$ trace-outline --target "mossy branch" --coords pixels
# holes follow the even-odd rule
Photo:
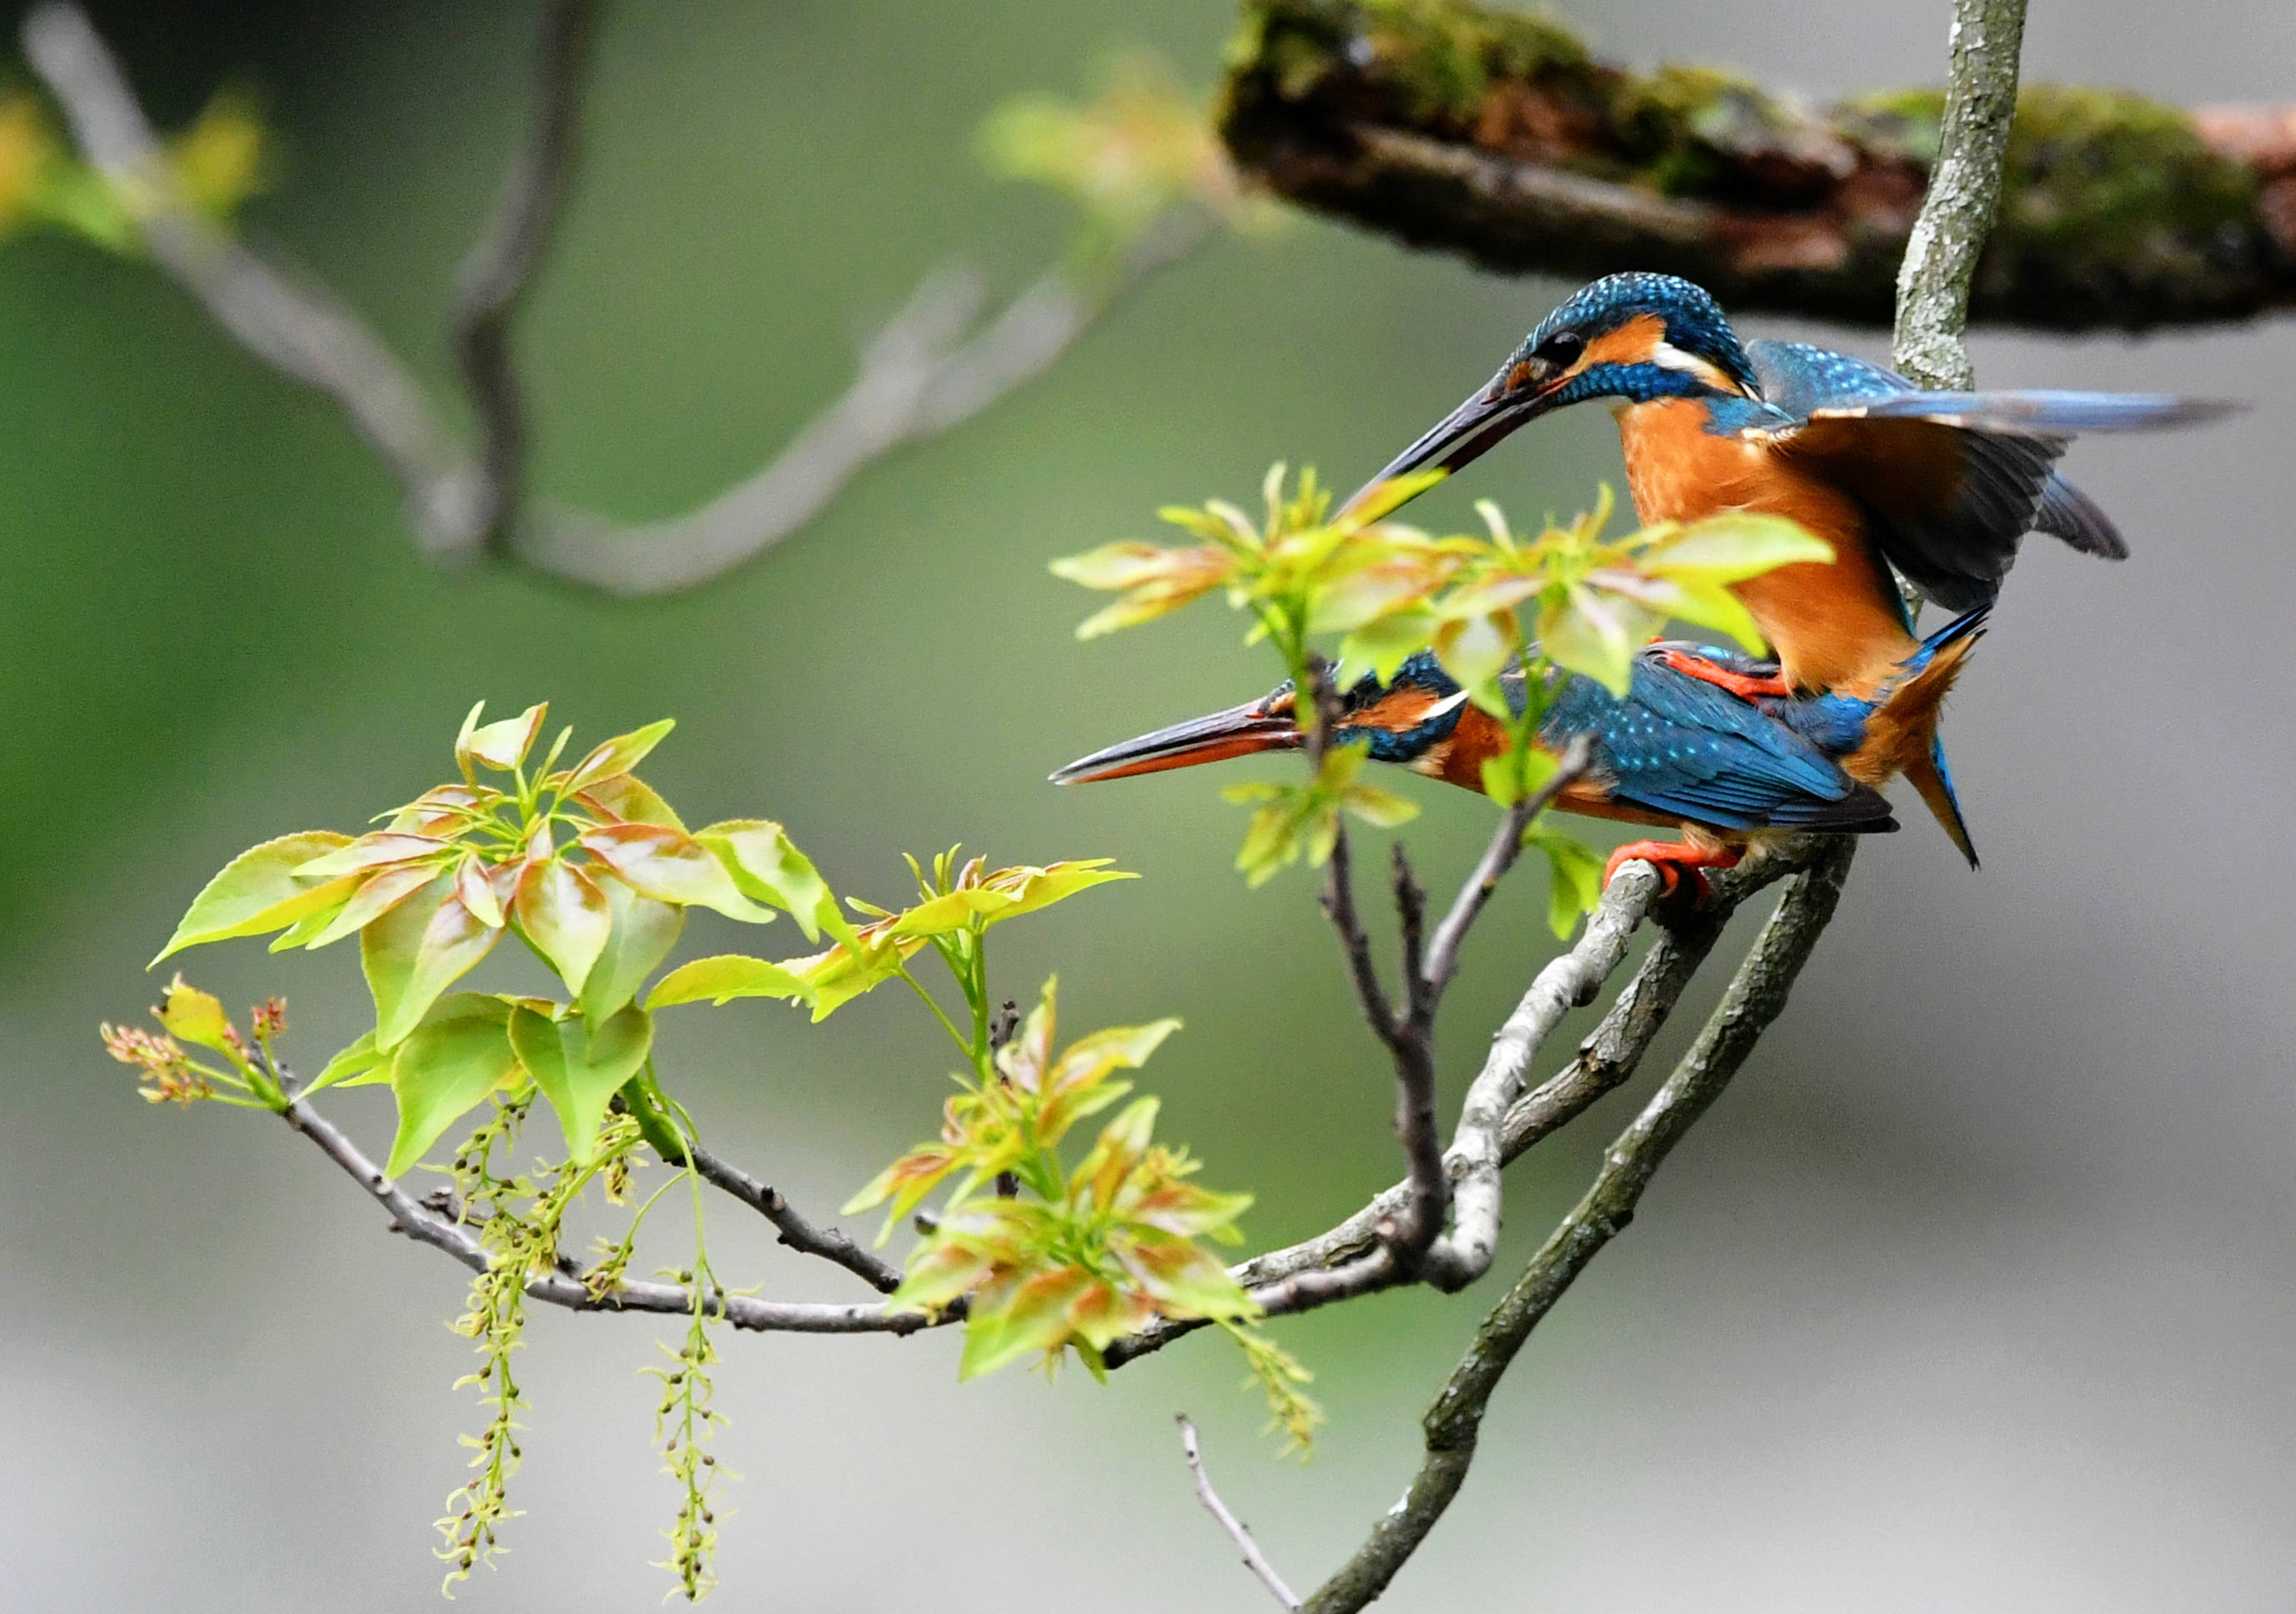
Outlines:
[[[1231,55],[1221,131],[1242,169],[1292,201],[1499,270],[1587,276],[1625,269],[1669,270],[1699,281],[1728,304],[1886,326],[1892,320],[1897,281],[1952,111],[1936,89],[1874,94],[1820,110],[1711,68],[1669,67],[1644,75],[1600,62],[1559,23],[1457,0],[1246,0],[1243,27]],[[2034,85],[2019,95],[1998,176],[1999,211],[1969,296],[1971,318],[2056,329],[2125,328],[2238,318],[2296,301],[2296,115],[2284,109],[2183,110],[2118,91]],[[1946,172],[1958,219],[1976,210],[1965,173]]]

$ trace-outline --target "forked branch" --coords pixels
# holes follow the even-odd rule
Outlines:
[[[854,383],[756,473],[680,517],[635,524],[525,495],[530,406],[512,355],[514,317],[537,274],[576,173],[585,83],[603,0],[552,0],[544,15],[534,125],[482,240],[463,265],[451,344],[480,429],[475,453],[447,426],[409,366],[351,307],[309,276],[291,275],[209,219],[184,194],[120,66],[77,4],[51,0],[29,12],[21,34],[27,59],[62,105],[78,151],[127,202],[157,264],[256,358],[332,399],[399,482],[418,548],[442,562],[504,554],[554,576],[621,596],[655,595],[701,586],[758,557],[810,523],[861,471],[900,448],[945,432],[1040,374],[1137,284],[1209,238],[1214,219],[1195,203],[1178,203],[1139,235],[1118,259],[1097,268],[1054,268],[984,321],[979,281],[958,269],[935,270],[865,350]]]

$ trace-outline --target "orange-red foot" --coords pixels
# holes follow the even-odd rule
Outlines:
[[[1605,888],[1624,862],[1637,861],[1651,862],[1661,878],[1661,898],[1673,896],[1686,882],[1694,902],[1702,905],[1710,898],[1710,887],[1702,871],[1706,868],[1726,869],[1736,866],[1742,854],[1728,848],[1702,848],[1681,842],[1661,842],[1644,840],[1622,845],[1611,854],[1604,869],[1603,881]]]
[[[1769,697],[1784,698],[1792,693],[1782,671],[1759,676],[1731,671],[1705,657],[1692,652],[1669,651],[1663,658],[1669,667],[1688,676],[1716,685],[1742,698]]]

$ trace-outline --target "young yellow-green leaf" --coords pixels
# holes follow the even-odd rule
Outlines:
[[[744,896],[788,910],[812,943],[824,931],[839,941],[850,942],[853,932],[835,898],[809,860],[794,845],[781,824],[761,819],[734,819],[706,827],[695,837],[718,857]]]
[[[1556,756],[1536,744],[1518,756],[1512,749],[1485,761],[1480,770],[1485,795],[1502,807],[1509,806],[1542,788],[1560,767]]]
[[[181,1041],[220,1051],[230,1051],[230,1024],[219,1001],[214,995],[187,984],[179,972],[168,988],[156,1014],[168,1034]]]
[[[331,915],[315,914],[307,922],[313,926],[308,935],[299,935],[300,925],[274,943],[275,951],[291,942],[314,951],[361,929],[430,884],[439,875],[436,868],[427,864],[388,868],[366,876],[348,901]]]
[[[1071,1305],[1102,1283],[1087,1268],[1064,1265],[1037,1272],[1013,1287],[1001,1303],[992,1308],[977,1305],[968,1313],[959,1379],[970,1379],[1029,1355],[1050,1352],[1063,1344],[1071,1331],[1068,1315]]]
[[[630,774],[620,774],[591,784],[572,799],[608,820],[656,824],[680,830],[685,828],[682,820],[663,797]]]
[[[348,844],[353,837],[332,832],[317,831],[282,836],[252,848],[232,860],[198,894],[153,965],[182,949],[198,944],[279,929],[346,898],[357,882],[308,884],[295,878],[293,871],[314,858]]]
[[[1168,1313],[1216,1319],[1251,1317],[1259,1310],[1212,1254],[1189,1239],[1128,1227],[1111,1240],[1111,1248],[1142,1290]],[[1242,1200],[1248,1206],[1250,1196],[1221,1196]]]
[[[304,1098],[335,1085],[370,1085],[386,1083],[390,1079],[390,1059],[375,1048],[373,1031],[369,1030],[335,1055],[300,1093]]]
[[[594,1157],[597,1133],[613,1094],[643,1068],[650,1053],[652,1033],[652,1018],[644,1010],[627,1007],[603,1021],[594,1022],[577,1012],[554,1021],[522,1005],[512,1011],[508,1036],[518,1059],[558,1114],[570,1162],[586,1165]]]
[[[406,1173],[455,1122],[480,1104],[519,1066],[507,1033],[512,1008],[499,997],[473,993],[455,993],[441,998],[397,1049],[390,1062],[390,1081],[398,1110],[398,1128],[385,1170],[393,1178]]]
[[[492,928],[501,928],[505,923],[505,913],[486,862],[474,853],[464,857],[456,869],[456,894],[464,906],[483,924]]]
[[[467,755],[470,759],[502,772],[511,772],[521,765],[539,733],[546,714],[546,704],[536,704],[518,716],[472,729],[458,748],[458,755]]]
[[[510,909],[529,942],[575,995],[581,993],[591,972],[608,943],[612,924],[607,896],[587,873],[556,858],[527,866]]]
[[[1793,520],[1749,512],[1734,512],[1707,518],[1654,545],[1637,558],[1641,569],[1662,577],[1694,576],[1708,581],[1722,583],[1742,581],[1785,564],[1800,563],[1830,564],[1836,558],[1832,546]]]
[[[684,910],[637,893],[622,880],[607,876],[595,882],[607,899],[611,926],[607,942],[586,976],[578,996],[583,1012],[594,1021],[603,1021],[627,1005],[675,944],[685,922]]]
[[[592,828],[578,836],[578,844],[636,890],[657,900],[681,906],[704,906],[748,923],[765,923],[775,916],[743,895],[726,867],[709,849],[686,833],[660,825],[622,823]]]
[[[1449,471],[1439,467],[1413,473],[1382,482],[1338,518],[1337,525],[1353,528],[1375,523],[1446,479]]]
[[[442,872],[413,897],[402,902],[361,932],[362,962],[377,1009],[376,1046],[386,1050],[395,1049],[419,1022],[446,988],[477,965],[504,933],[478,920],[454,893],[455,876]]]
[[[1558,938],[1567,938],[1582,914],[1591,911],[1601,901],[1604,860],[1570,834],[1546,826],[1544,814],[1525,830],[1524,845],[1538,850],[1546,858],[1550,869],[1548,923]]]
[[[1726,585],[1686,576],[1669,578],[1667,592],[1656,602],[1670,617],[1712,629],[1729,636],[1754,655],[1766,655],[1769,648],[1756,620]]]
[[[316,882],[350,874],[365,874],[381,868],[437,857],[450,851],[449,842],[436,837],[384,830],[362,836],[347,844],[315,857],[292,871],[299,881]]]
[[[1340,651],[1342,661],[1350,665],[1362,664],[1383,683],[1391,679],[1406,658],[1431,645],[1440,622],[1431,611],[1414,607],[1376,619],[1354,630],[1342,641]]]
[[[965,1157],[952,1147],[936,1145],[913,1150],[895,1161],[840,1208],[840,1215],[857,1215],[888,1200],[892,1201],[876,1243],[881,1248],[901,1219],[942,1182],[965,1163]]]
[[[1105,1214],[1114,1208],[1119,1187],[1145,1154],[1152,1140],[1154,1121],[1160,1101],[1151,1095],[1134,1099],[1103,1130],[1071,1177],[1070,1198],[1080,1204],[1088,1190],[1093,1209]]]
[[[1341,800],[1347,811],[1378,828],[1395,828],[1415,818],[1420,811],[1416,803],[1377,786],[1355,784],[1347,788]]]
[[[1491,686],[1516,652],[1519,632],[1512,612],[1503,611],[1442,622],[1437,630],[1432,645],[1445,671],[1461,686],[1471,690]]]
[[[739,997],[804,1000],[810,995],[807,981],[783,966],[744,955],[725,954],[693,960],[665,976],[646,997],[649,1010],[707,1000],[719,1006]]]
[[[1111,859],[1063,861],[1041,868],[1023,866],[1000,870],[984,878],[985,888],[1012,893],[1015,900],[1011,906],[997,909],[989,918],[992,924],[1033,912],[1099,885],[1140,877],[1136,874],[1111,869]]]
[[[817,955],[783,960],[780,966],[802,982],[816,1023],[849,1001],[898,976],[906,959],[926,944],[924,938],[884,939],[882,928],[873,926],[857,934],[862,944],[857,951],[841,943]]]
[[[1594,679],[1622,699],[1628,694],[1634,657],[1640,646],[1632,635],[1620,603],[1585,587],[1573,585],[1564,601],[1546,609],[1539,622],[1538,637],[1541,649],[1555,665]]]
[[[580,794],[604,780],[629,773],[675,728],[675,721],[666,719],[602,743],[571,769],[557,786],[564,796]]]

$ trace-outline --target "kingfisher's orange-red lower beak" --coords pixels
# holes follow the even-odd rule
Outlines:
[[[1197,765],[1267,751],[1299,748],[1303,739],[1286,703],[1283,711],[1270,712],[1265,698],[1119,743],[1062,768],[1050,776],[1051,782],[1064,784],[1097,781]]]

